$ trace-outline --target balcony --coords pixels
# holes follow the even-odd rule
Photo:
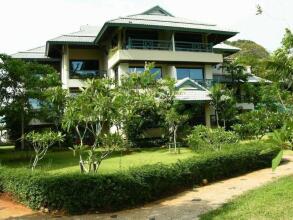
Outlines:
[[[174,42],[166,40],[160,40],[140,39],[128,38],[128,40],[122,48],[117,50],[112,54],[110,56],[108,60],[108,68],[112,68],[118,63],[122,61],[125,62],[133,61],[152,62],[188,62],[209,63],[214,64],[223,62],[223,57],[221,54],[213,53],[213,45],[209,43],[202,43],[179,41]]]
[[[127,44],[125,45],[125,49],[133,49],[154,50],[162,50],[177,51],[198,52],[207,52],[212,53],[213,51],[213,44],[211,43],[188,42],[184,41],[175,41],[174,44],[176,45],[173,45],[172,41],[162,40],[139,39],[135,39],[129,38]],[[175,50],[173,49],[175,46]]]

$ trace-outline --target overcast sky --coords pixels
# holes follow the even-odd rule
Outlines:
[[[235,39],[249,39],[259,43],[269,50],[272,51],[278,47],[286,27],[293,28],[293,0],[0,0],[0,53],[13,53],[44,45],[47,40],[54,37],[79,30],[79,26],[87,24],[92,25],[102,25],[107,20],[121,16],[139,13],[148,9],[156,5],[159,5],[174,15],[179,17],[183,17],[199,21],[213,23],[230,28],[234,29],[240,32]],[[255,16],[257,3],[262,6],[264,13],[260,16]]]

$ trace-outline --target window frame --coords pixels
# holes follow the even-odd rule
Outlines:
[[[80,70],[83,71],[94,71],[99,72],[100,70],[100,61],[97,59],[69,59],[69,79],[81,79],[94,78],[98,76],[97,74],[93,76],[84,76],[77,74],[79,73],[75,73],[72,71],[72,67],[71,63],[75,61],[86,62],[90,61],[91,62],[96,62],[98,67],[98,69],[94,70],[95,69],[89,70],[91,69],[87,70]]]
[[[176,67],[176,79],[178,80],[182,80],[180,79],[178,79],[178,75],[177,70],[180,69],[198,69],[202,70],[202,75],[203,75],[202,79],[192,79],[190,76],[190,71],[189,74],[188,78],[196,81],[197,80],[205,80],[206,76],[205,75],[205,71],[204,67],[190,67],[186,66],[188,67]],[[181,78],[183,79],[185,78]]]

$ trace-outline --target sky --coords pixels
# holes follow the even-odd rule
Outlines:
[[[95,25],[102,26],[105,21],[122,16],[140,13],[156,5],[160,6],[174,15],[178,17],[182,17],[207,23],[211,23],[230,28],[239,32],[237,36],[230,40],[243,39],[247,39],[252,40],[262,45],[271,52],[279,47],[285,28],[293,28],[293,0],[182,0],[75,0],[0,0],[0,53],[4,53],[11,54],[19,51],[23,51],[40,46],[45,45],[46,40],[68,33],[78,31],[81,25]],[[260,4],[263,10],[263,15],[256,15],[256,5]]]

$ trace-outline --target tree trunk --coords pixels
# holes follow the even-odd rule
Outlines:
[[[219,121],[218,112],[219,111],[215,110],[216,118],[217,127],[219,127]]]
[[[21,150],[24,150],[24,109],[22,109],[21,116],[21,140],[20,138],[21,144]]]
[[[177,148],[176,137],[177,130],[177,126],[175,126],[174,131],[173,142],[174,140],[174,148],[175,152],[177,152]]]
[[[36,155],[32,166],[32,170],[33,172],[37,164],[39,159],[38,155]]]

